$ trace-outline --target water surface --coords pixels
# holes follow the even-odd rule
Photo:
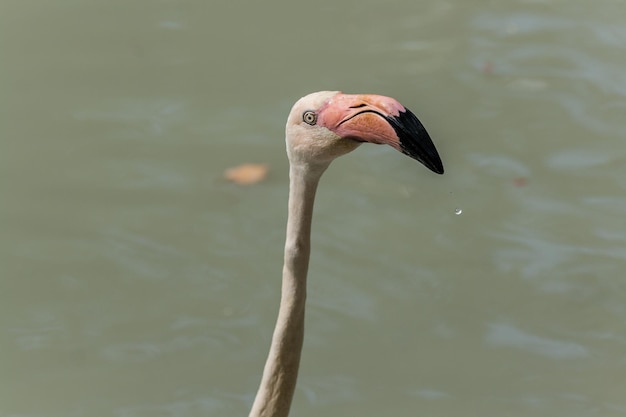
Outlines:
[[[447,172],[442,178],[391,149],[367,145],[334,163],[322,180],[315,213],[305,346],[293,410],[299,416],[382,415],[407,416],[626,416],[626,247],[625,198],[626,24],[622,1],[540,0],[499,3],[479,1],[256,3],[181,1],[49,2],[6,1],[2,6],[1,188],[0,416],[245,416],[258,385],[277,311],[288,184],[283,132],[290,105],[303,94],[324,89],[393,95],[418,115],[437,144]],[[272,169],[265,183],[242,188],[222,180],[223,170],[243,162],[268,163]]]

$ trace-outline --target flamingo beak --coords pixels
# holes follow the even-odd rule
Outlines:
[[[359,95],[351,95],[338,93],[326,102],[318,111],[318,117],[317,124],[326,127],[342,138],[363,142],[389,145],[401,152],[420,162],[435,173],[443,174],[444,168],[438,153],[427,131],[415,115],[393,98],[383,96],[363,94]]]

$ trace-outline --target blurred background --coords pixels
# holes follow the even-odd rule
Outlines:
[[[370,145],[336,161],[322,179],[314,219],[305,346],[292,414],[302,416],[626,416],[626,145],[626,10],[623,0],[389,1],[252,2],[183,0],[144,1],[5,0],[0,3],[0,222],[0,416],[41,417],[246,416],[260,379],[278,307],[288,183],[283,126],[292,103],[311,91],[335,89],[351,93],[376,93],[395,97],[419,116],[439,150],[447,172],[440,177],[390,148]],[[270,170],[262,181],[245,187],[225,180],[224,170],[242,163],[264,163]]]

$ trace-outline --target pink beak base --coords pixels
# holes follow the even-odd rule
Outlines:
[[[325,127],[332,131],[342,138],[371,143],[388,145],[422,163],[435,173],[443,174],[444,168],[438,153],[425,128],[415,115],[396,100],[385,96],[364,94],[354,95],[338,93],[326,102],[318,111],[318,117],[317,124]]]

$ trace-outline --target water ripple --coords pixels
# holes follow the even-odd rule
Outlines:
[[[589,356],[588,350],[583,346],[573,342],[556,340],[538,336],[527,333],[509,324],[495,323],[489,325],[485,337],[485,343],[491,347],[512,347],[556,359],[575,359]]]

